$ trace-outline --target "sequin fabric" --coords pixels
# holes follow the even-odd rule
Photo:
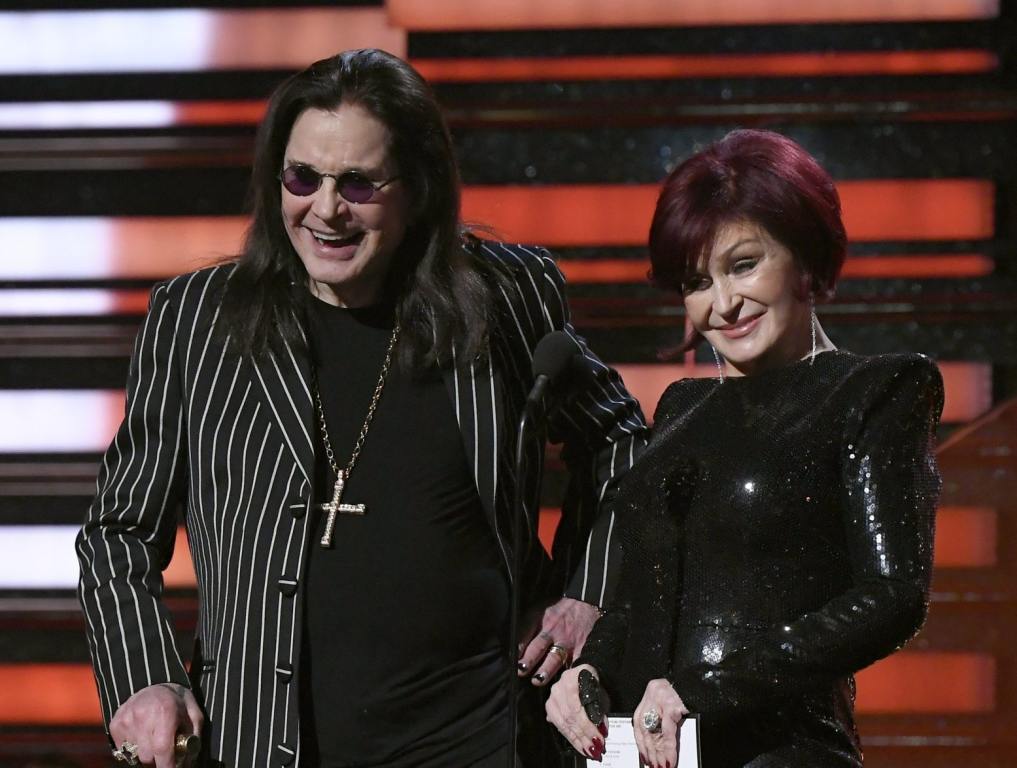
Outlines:
[[[832,350],[807,360],[745,378],[682,380],[671,385],[660,400],[650,447],[621,483],[614,501],[623,563],[616,600],[592,631],[580,661],[596,665],[616,712],[635,708],[649,679],[668,677],[690,710],[701,715],[704,766],[860,766],[863,758],[853,718],[854,672],[900,648],[917,632],[927,614],[935,513],[940,484],[932,447],[943,401],[942,379],[934,363],[919,355],[862,356]]]

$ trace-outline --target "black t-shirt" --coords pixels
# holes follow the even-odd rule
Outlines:
[[[508,584],[496,542],[485,516],[463,445],[451,400],[438,369],[414,376],[400,370],[394,361],[361,454],[345,488],[342,503],[367,505],[365,516],[337,516],[332,550],[319,547],[325,516],[318,511],[309,553],[301,679],[302,756],[326,768],[345,766],[440,766],[469,764],[507,743],[504,640],[509,602]],[[391,305],[345,310],[314,299],[309,315],[312,348],[329,435],[340,469],[346,465],[366,415],[394,324]],[[317,499],[330,501],[334,476],[327,466],[318,434]]]

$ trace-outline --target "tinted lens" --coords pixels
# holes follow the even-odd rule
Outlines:
[[[319,188],[322,177],[314,170],[305,166],[290,166],[283,170],[282,183],[289,192],[298,196],[307,196],[312,194]]]
[[[340,176],[338,180],[338,189],[341,196],[349,202],[358,203],[364,203],[369,201],[373,196],[375,192],[375,188],[371,182],[365,177],[355,172],[350,172]]]

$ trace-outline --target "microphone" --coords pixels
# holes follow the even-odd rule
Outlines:
[[[574,367],[583,354],[576,340],[565,332],[558,330],[547,334],[539,341],[534,351],[532,362],[532,368],[535,379],[534,384],[526,400],[526,410],[530,411],[538,406],[547,388],[561,378],[569,369]]]
[[[563,331],[559,330],[547,334],[537,343],[532,360],[532,369],[535,379],[525,403],[518,427],[515,460],[515,477],[513,497],[512,554],[510,566],[511,598],[507,648],[508,652],[509,732],[508,768],[515,768],[518,722],[517,704],[518,680],[516,672],[517,648],[520,614],[520,582],[522,526],[531,519],[524,494],[525,448],[528,440],[537,437],[531,428],[536,420],[535,416],[541,409],[544,394],[551,385],[562,379],[568,370],[575,367],[583,352],[575,339]]]

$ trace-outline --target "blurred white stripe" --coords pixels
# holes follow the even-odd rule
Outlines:
[[[110,101],[106,102],[56,102],[0,104],[0,130],[32,130],[110,128],[154,128],[169,127],[176,124],[176,105],[171,101]]]
[[[0,453],[100,452],[105,450],[123,418],[124,410],[124,391],[118,390],[0,390]]]
[[[79,568],[74,549],[74,539],[79,527],[71,525],[41,525],[37,526],[4,526],[0,538],[0,589],[74,589],[77,584]]]
[[[218,69],[298,69],[347,48],[377,47],[405,57],[406,33],[389,26],[385,8],[296,8],[284,9],[205,10],[197,9],[52,11],[0,12],[0,74],[55,74],[121,72],[173,72]]]
[[[81,315],[103,315],[115,313],[117,296],[114,291],[103,289],[0,289],[0,317],[76,316]]]

